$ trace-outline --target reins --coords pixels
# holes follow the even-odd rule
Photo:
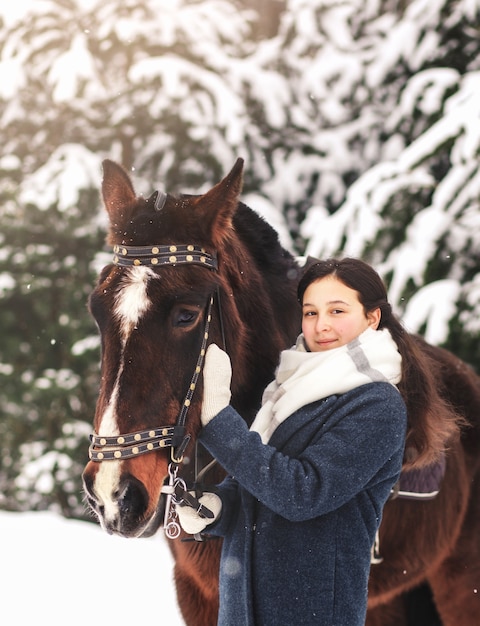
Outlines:
[[[89,458],[95,462],[127,459],[168,447],[171,449],[171,461],[168,467],[169,479],[168,484],[163,486],[161,492],[167,495],[165,510],[164,528],[167,536],[172,539],[178,537],[181,531],[174,506],[181,503],[194,507],[201,516],[210,518],[214,515],[188,492],[185,482],[177,476],[179,466],[183,461],[183,456],[191,437],[186,432],[186,421],[189,407],[203,366],[209,334],[214,298],[212,293],[207,306],[202,343],[190,384],[174,426],[170,425],[113,436],[101,436],[93,432],[90,437]],[[114,253],[113,261],[116,265],[124,267],[140,266],[159,267],[167,265],[188,264],[199,265],[214,271],[218,270],[216,254],[209,254],[204,248],[191,244],[175,245],[133,246],[116,245],[113,249]],[[220,298],[217,298],[220,315],[220,323],[223,342],[225,348],[225,337],[221,312]]]

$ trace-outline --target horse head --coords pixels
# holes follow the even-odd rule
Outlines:
[[[110,224],[108,239],[114,250],[113,262],[103,269],[88,304],[101,334],[101,382],[94,420],[90,460],[82,474],[87,501],[106,531],[128,537],[151,536],[162,524],[165,506],[164,486],[172,460],[191,474],[189,464],[200,425],[203,356],[208,343],[214,342],[228,351],[232,362],[232,403],[249,421],[260,403],[261,391],[272,376],[280,350],[290,345],[298,329],[299,314],[293,307],[297,273],[293,258],[280,247],[275,232],[258,216],[240,202],[243,162],[239,158],[230,173],[204,195],[173,195],[156,192],[147,198],[137,196],[128,174],[114,162],[105,160],[102,193]]]

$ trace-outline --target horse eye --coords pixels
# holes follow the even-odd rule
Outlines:
[[[174,320],[174,325],[178,327],[186,327],[192,325],[196,320],[198,316],[198,311],[187,309],[185,309],[180,311],[175,315]]]

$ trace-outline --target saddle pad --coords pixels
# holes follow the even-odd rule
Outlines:
[[[443,455],[440,461],[420,469],[415,469],[401,473],[399,481],[392,490],[392,498],[399,498],[419,500],[430,500],[434,498],[438,495],[443,477],[445,473],[446,465],[445,455]]]

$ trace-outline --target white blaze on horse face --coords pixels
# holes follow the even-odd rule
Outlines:
[[[124,343],[132,331],[145,313],[151,306],[151,302],[147,294],[147,289],[150,279],[158,276],[150,269],[146,267],[132,267],[123,279],[121,288],[116,297],[114,312],[116,317],[119,321]]]
[[[121,474],[121,461],[112,460],[100,463],[98,470],[95,476],[94,489],[96,497],[103,508],[103,517],[100,517],[100,522],[102,526],[115,521],[118,517],[119,512],[118,501],[114,494],[117,493],[119,487]],[[98,432],[99,436],[115,436],[120,435],[116,418],[116,406],[118,391],[118,381],[123,367],[121,366],[117,375],[117,380],[108,405],[99,423]]]
[[[96,497],[103,508],[103,513],[99,520],[104,529],[111,523],[115,522],[118,518],[119,514],[119,506],[118,499],[113,496],[118,490],[120,482],[121,471],[121,461],[108,461],[100,464],[100,467],[95,477],[94,489]]]
[[[106,409],[101,418],[98,428],[98,435],[104,437],[116,436],[120,434],[117,422],[117,417],[116,408],[118,392],[118,383],[123,367],[120,367],[117,376],[115,386]]]
[[[122,346],[125,347],[126,342],[144,314],[152,306],[147,294],[147,288],[149,279],[156,276],[150,269],[143,267],[132,267],[122,281],[122,285],[116,296],[114,307],[114,315],[119,320]],[[117,421],[117,401],[120,381],[124,366],[124,355],[122,351],[118,368],[115,384],[106,409],[100,420],[98,431],[99,436],[115,436],[120,434]]]
[[[149,280],[157,275],[149,269],[144,267],[133,267],[126,274],[116,298],[114,309],[115,317],[119,320],[122,346],[125,347],[128,339],[151,304],[147,294],[147,288]],[[120,482],[122,461],[110,461],[101,463],[95,478],[95,493],[104,508],[104,519],[100,520],[102,524],[115,521],[119,514],[118,501],[114,494],[118,492]],[[106,409],[100,419],[98,429],[98,436],[115,436],[119,435],[117,403],[121,376],[124,369],[124,354],[122,353],[114,387]]]

